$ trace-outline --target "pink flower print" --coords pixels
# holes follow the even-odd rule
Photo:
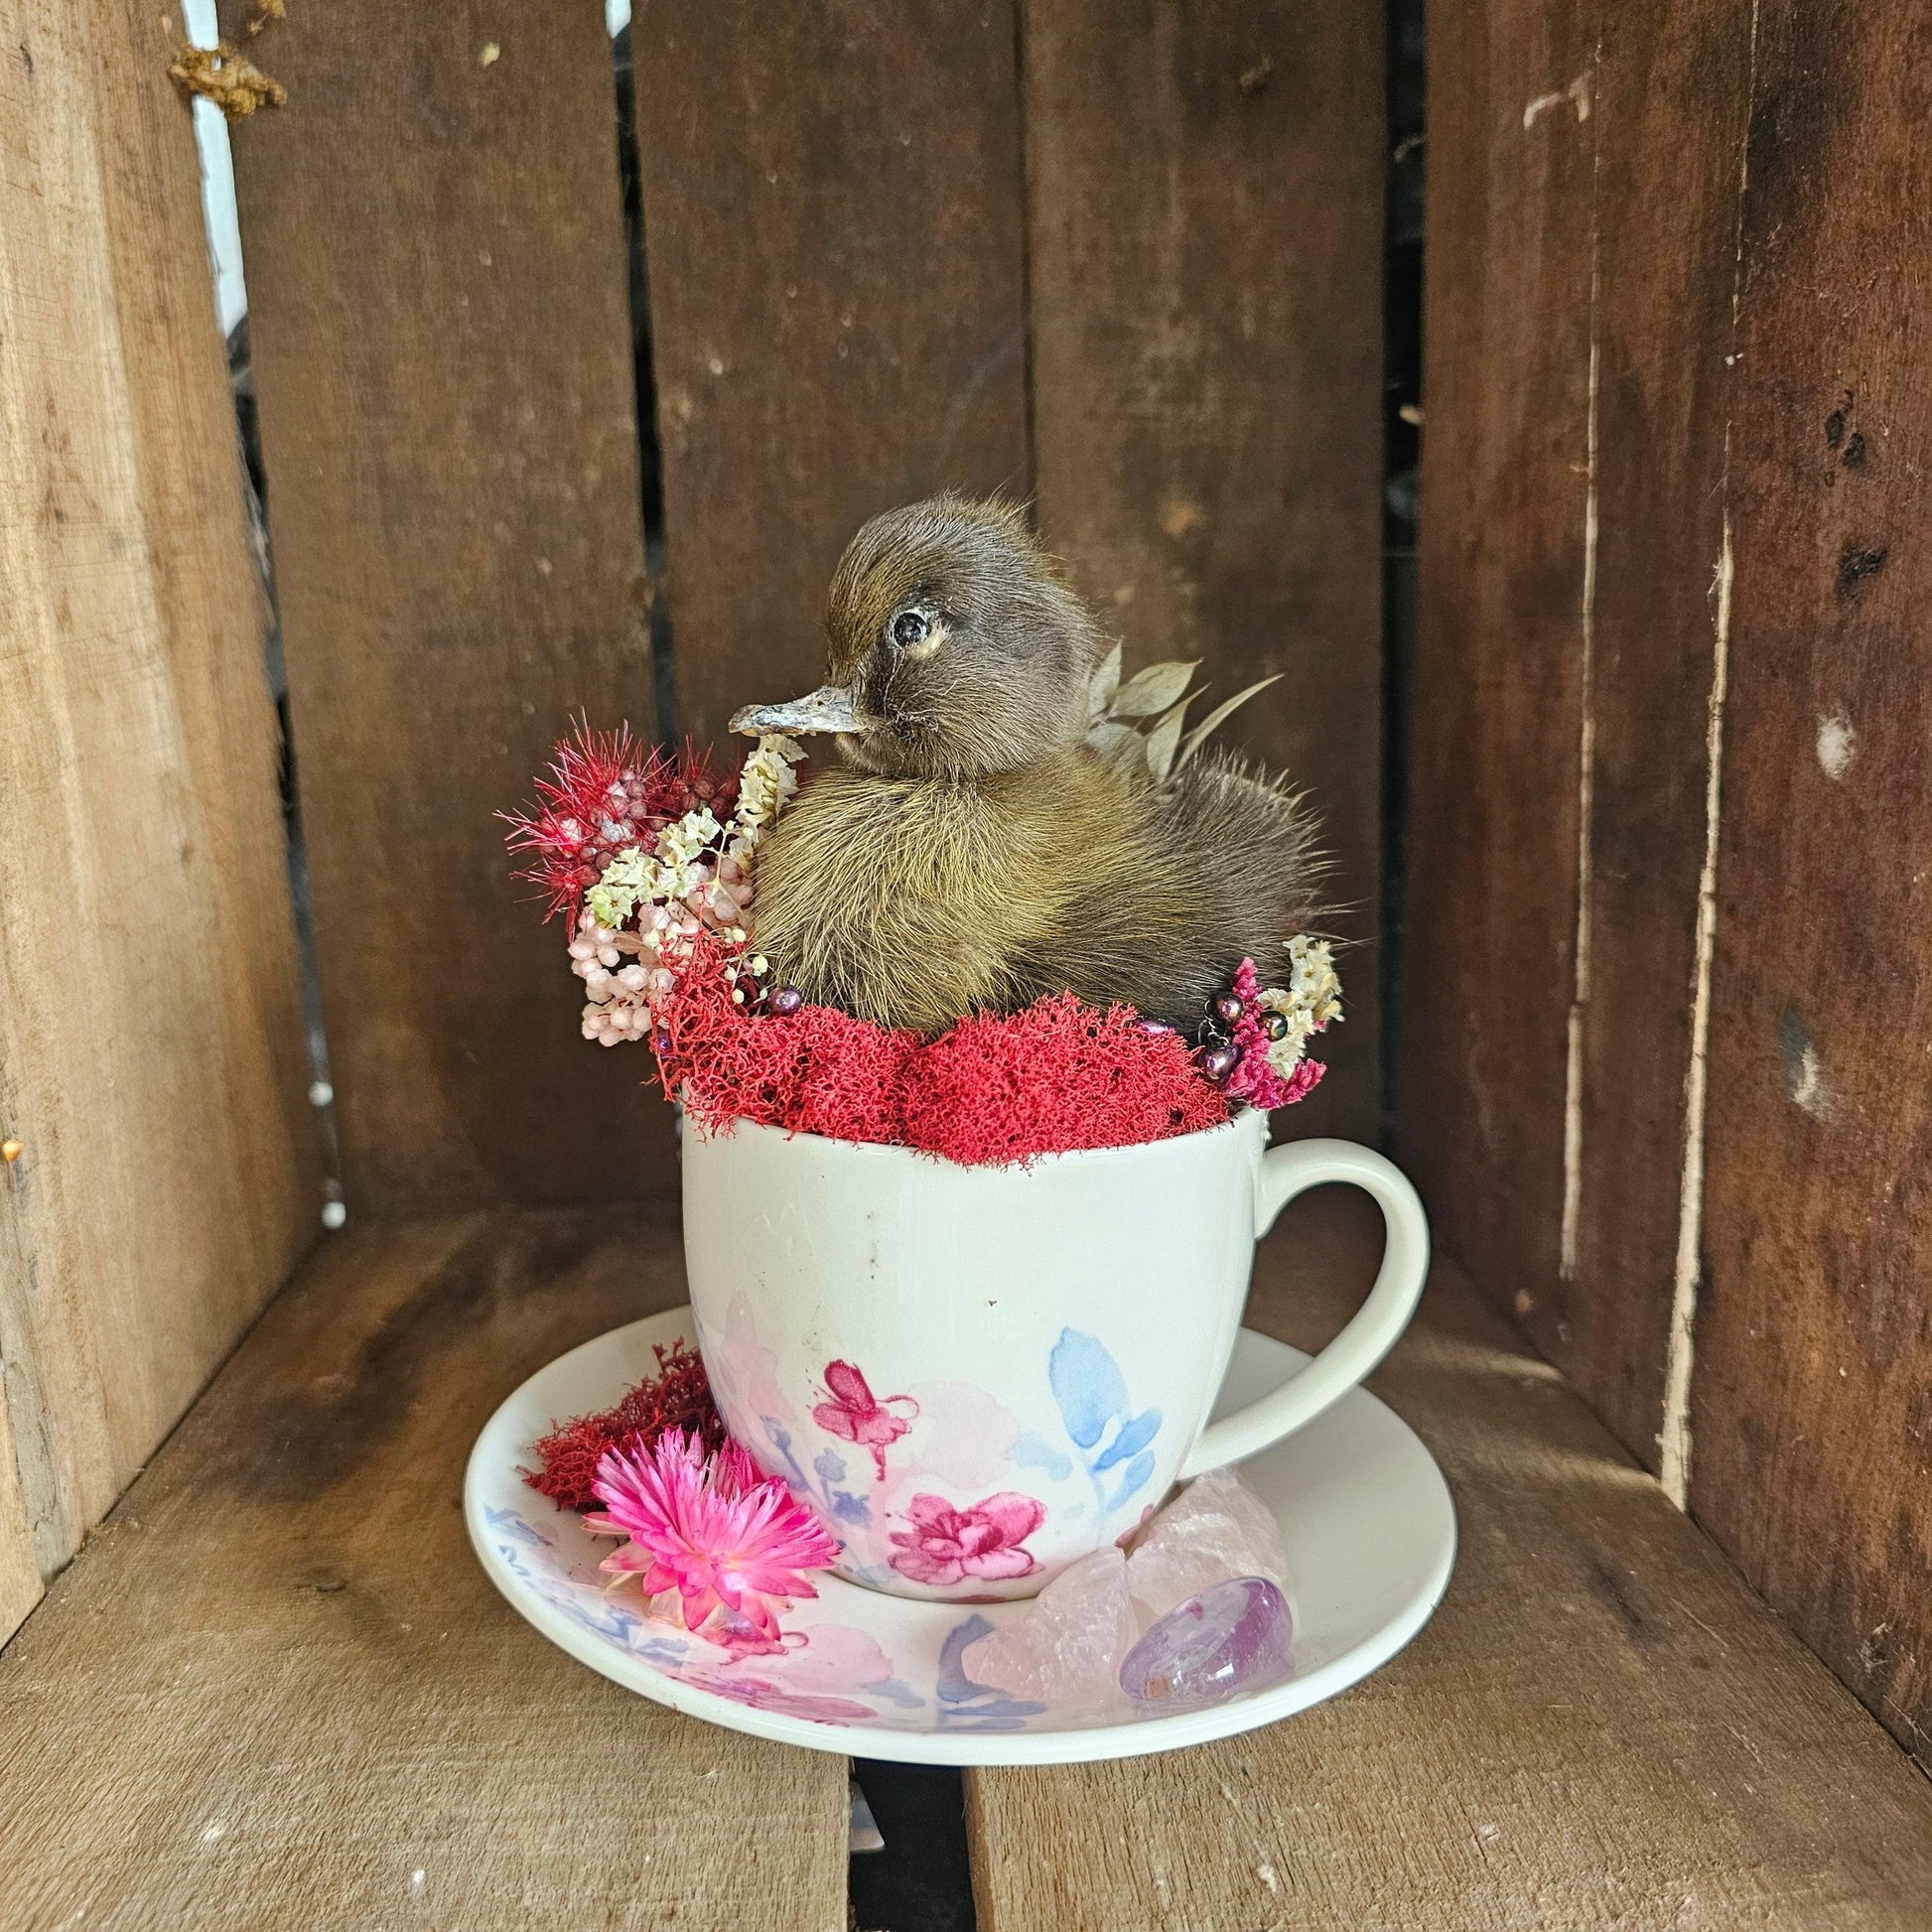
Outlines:
[[[764,1678],[728,1676],[719,1671],[687,1670],[674,1673],[678,1681],[753,1709],[811,1722],[832,1725],[862,1724],[875,1720],[878,1714],[872,1706],[847,1698],[793,1690]]]
[[[876,1400],[863,1373],[851,1362],[835,1360],[828,1363],[824,1372],[828,1399],[812,1408],[812,1419],[830,1434],[871,1450],[879,1481],[886,1477],[885,1449],[903,1435],[920,1410],[916,1401],[908,1395],[890,1396],[882,1403]],[[895,1412],[897,1405],[903,1405],[902,1415]]]
[[[897,1550],[891,1565],[904,1577],[921,1584],[950,1587],[968,1577],[992,1580],[1009,1580],[1027,1576],[1039,1568],[1034,1556],[1020,1546],[1043,1521],[1045,1510],[1037,1499],[1015,1492],[998,1492],[967,1508],[957,1509],[936,1495],[913,1495],[904,1514],[910,1529],[891,1534]]]

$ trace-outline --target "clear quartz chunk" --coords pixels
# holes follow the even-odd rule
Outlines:
[[[1286,1593],[1289,1584],[1287,1553],[1276,1515],[1230,1468],[1218,1468],[1195,1479],[1154,1517],[1131,1552],[1126,1584],[1145,1620],[1159,1617],[1219,1583],[1235,1577],[1262,1577]]]
[[[1243,1575],[1220,1582],[1163,1615],[1129,1650],[1118,1671],[1121,1690],[1141,1705],[1179,1710],[1209,1705],[1262,1688],[1284,1676],[1292,1664],[1292,1621],[1285,1597],[1271,1579]]]
[[[1107,1548],[1078,1560],[1047,1585],[1023,1613],[965,1648],[960,1663],[971,1681],[999,1688],[1012,1696],[1062,1705],[1091,1706],[1118,1703],[1117,1669],[1124,1652],[1134,1643],[1137,1627],[1126,1584],[1126,1561],[1118,1548]]]

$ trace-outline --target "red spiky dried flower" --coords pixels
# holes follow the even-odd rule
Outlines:
[[[531,854],[534,863],[514,876],[541,887],[546,899],[546,918],[573,911],[613,858],[627,849],[650,848],[661,826],[699,805],[728,816],[736,795],[736,777],[718,778],[708,759],[688,744],[679,757],[639,746],[626,726],[595,733],[581,720],[570,737],[557,745],[549,773],[534,780],[539,802],[535,809],[497,815],[512,828],[505,840],[512,852]]]

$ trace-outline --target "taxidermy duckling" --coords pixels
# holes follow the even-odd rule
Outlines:
[[[1095,622],[1013,507],[946,495],[877,516],[852,541],[831,584],[826,618],[832,682],[801,700],[740,711],[735,732],[833,733],[844,763],[821,772],[776,823],[758,860],[757,939],[777,984],[880,1024],[936,1034],[973,1011],[1012,1011],[1063,990],[1097,1006],[1126,1001],[1146,1017],[1191,1030],[1245,955],[1259,962],[1264,980],[1313,912],[1312,821],[1297,796],[1228,754],[1180,758],[1165,780],[1155,777],[1141,734],[1112,727],[1113,750],[1089,742],[1090,693],[1103,642]]]

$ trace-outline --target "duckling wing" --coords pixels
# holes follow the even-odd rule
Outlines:
[[[816,778],[778,822],[759,859],[755,912],[758,946],[771,962],[776,982],[794,984],[809,999],[888,1026],[936,1034],[974,1011],[1001,1011],[1023,1003],[1014,969],[1014,955],[1049,921],[1058,903],[1042,904],[1038,869],[1015,861],[1012,830],[976,786],[833,771]]]
[[[1158,786],[1127,764],[1105,761],[1117,796],[1076,834],[1083,888],[1050,937],[1017,962],[1024,982],[1038,993],[1068,988],[1092,1004],[1127,1002],[1144,1014],[1189,1030],[1200,1021],[1207,1001],[1224,988],[1243,957],[1253,957],[1267,979],[1288,941],[1317,917],[1320,871],[1314,818],[1300,795],[1232,754],[1215,752],[1193,760],[1170,782]]]
[[[1188,855],[1198,875],[1205,922],[1220,938],[1222,949],[1217,989],[1244,956],[1255,959],[1266,985],[1287,941],[1320,919],[1320,884],[1328,868],[1318,846],[1318,822],[1304,794],[1237,754],[1216,750],[1194,759],[1163,790],[1160,831],[1171,848]]]

